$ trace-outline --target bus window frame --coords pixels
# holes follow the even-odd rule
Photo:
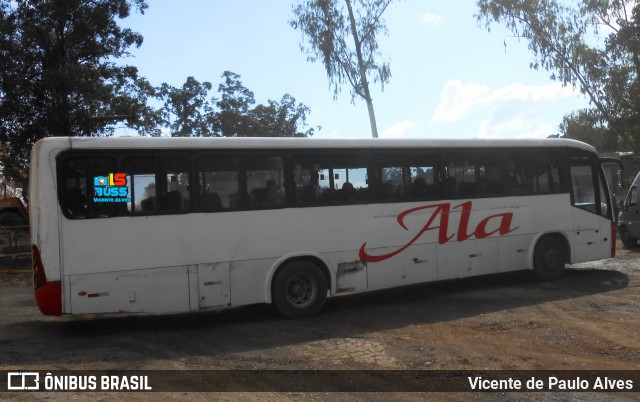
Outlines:
[[[607,206],[607,214],[602,214],[602,200],[603,196],[600,190],[607,186],[601,163],[598,159],[592,158],[577,157],[571,160],[566,164],[567,168],[566,170],[569,176],[570,198],[571,206],[579,209],[602,217],[608,219],[613,219],[613,215],[611,203],[609,198],[605,197],[605,202]],[[595,211],[577,206],[574,194],[573,180],[571,180],[571,168],[575,166],[589,166],[591,171],[591,175],[594,194]]]
[[[88,219],[130,216],[147,216],[198,213],[210,213],[289,208],[299,208],[386,203],[423,202],[451,199],[465,199],[496,198],[518,196],[507,184],[501,192],[468,194],[462,195],[449,193],[446,188],[446,162],[457,155],[466,155],[474,160],[474,174],[478,175],[477,164],[483,160],[482,154],[499,154],[503,178],[509,175],[509,155],[513,152],[527,151],[532,153],[545,152],[549,164],[558,164],[558,184],[554,180],[548,192],[527,194],[527,196],[566,193],[571,193],[571,204],[575,205],[570,177],[570,166],[574,163],[582,164],[588,163],[593,167],[597,159],[588,152],[577,150],[564,150],[551,147],[492,147],[472,149],[464,148],[427,148],[418,150],[398,147],[385,149],[377,148],[336,149],[330,148],[307,149],[303,148],[253,149],[213,149],[209,150],[193,149],[146,149],[139,152],[126,149],[83,150],[71,149],[63,151],[56,157],[58,186],[58,201],[65,217],[72,219]],[[185,158],[189,170],[189,208],[177,210],[129,211],[126,207],[110,215],[97,215],[75,216],[65,211],[63,164],[67,158],[108,158],[112,160],[116,171],[121,171],[127,158],[149,156],[155,158],[156,170],[166,157]],[[199,160],[206,157],[237,158],[240,172],[244,172],[238,180],[246,182],[247,169],[243,168],[243,161],[258,158],[277,158],[281,160],[284,200],[280,205],[264,206],[252,205],[248,202],[244,206],[211,210],[204,207],[201,198],[202,185],[200,181]],[[305,162],[305,157],[316,155],[327,159],[332,166],[334,160],[358,159],[367,171],[366,191],[362,192],[363,198],[354,201],[333,199],[323,202],[304,204],[298,198],[294,173],[295,164]],[[396,199],[383,199],[379,193],[384,185],[378,171],[386,160],[403,164],[414,162],[421,159],[434,165],[433,182],[436,194],[423,197],[403,197]],[[330,177],[330,184],[334,186],[334,178]],[[596,190],[600,201],[600,188]]]

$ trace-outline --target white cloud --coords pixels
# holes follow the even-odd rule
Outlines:
[[[572,87],[564,87],[557,82],[544,85],[531,85],[516,83],[497,88],[493,88],[479,83],[464,83],[459,80],[449,80],[444,86],[439,103],[431,117],[431,123],[440,123],[434,127],[445,132],[463,133],[467,136],[485,138],[545,138],[558,132],[557,126],[563,115],[580,106],[576,102],[580,96]]]
[[[442,93],[440,102],[432,116],[432,121],[443,122],[455,122],[461,120],[471,109],[490,106],[494,111],[503,108],[512,107],[514,102],[524,102],[529,104],[543,102],[548,103],[573,96],[573,89],[557,83],[539,86],[516,83],[496,89],[491,89],[483,84],[471,83],[464,84],[458,80],[449,80],[445,85]]]
[[[475,83],[463,84],[458,80],[451,80],[446,83],[442,93],[440,103],[437,107],[435,112],[432,117],[432,121],[449,122],[454,122],[460,120],[467,112],[471,108],[479,104],[484,103],[486,98],[491,92],[488,87]]]
[[[382,132],[380,136],[382,138],[402,138],[407,131],[415,126],[415,123],[411,121],[406,120],[394,124],[389,127]]]
[[[552,124],[547,123],[523,114],[517,114],[506,120],[495,120],[492,118],[488,118],[482,121],[479,128],[477,137],[480,138],[546,138],[557,131]]]
[[[436,14],[430,13],[426,12],[428,13],[422,13],[420,16],[421,21],[428,24],[440,23],[444,21],[444,18],[441,16]]]
[[[492,92],[487,100],[490,102],[516,100],[539,102],[551,102],[555,100],[572,96],[574,93],[573,89],[569,87],[565,87],[558,83],[549,84],[541,86],[526,85],[519,83],[515,83],[508,86],[500,88]]]

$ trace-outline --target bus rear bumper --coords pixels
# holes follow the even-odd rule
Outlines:
[[[51,282],[46,282],[45,285],[35,290],[35,298],[42,314],[47,315],[62,315],[62,302],[61,281],[53,281]]]

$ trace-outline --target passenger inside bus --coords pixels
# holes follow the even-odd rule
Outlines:
[[[319,185],[318,174],[314,172],[310,174],[310,183],[307,185],[302,187],[300,192],[300,196],[302,203],[308,204],[309,203],[315,203],[320,200],[322,191]]]
[[[202,195],[201,200],[201,207],[204,212],[212,212],[222,210],[222,204],[220,196],[215,192],[210,193],[206,193]]]
[[[283,205],[285,200],[284,193],[278,188],[275,180],[271,179],[267,180],[266,195],[266,206],[278,206]]]
[[[342,186],[342,187],[339,191],[339,198],[341,201],[350,202],[356,201],[358,200],[357,195],[357,193],[352,183],[348,182],[345,182]]]

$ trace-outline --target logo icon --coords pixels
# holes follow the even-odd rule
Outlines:
[[[7,380],[7,390],[39,390],[39,372],[9,372]]]
[[[130,202],[129,194],[129,190],[127,186],[127,177],[126,173],[110,173],[106,176],[94,176],[94,197],[93,199],[94,203],[119,203]]]
[[[99,176],[94,178],[94,186],[107,186],[108,182],[108,178],[103,176]]]

